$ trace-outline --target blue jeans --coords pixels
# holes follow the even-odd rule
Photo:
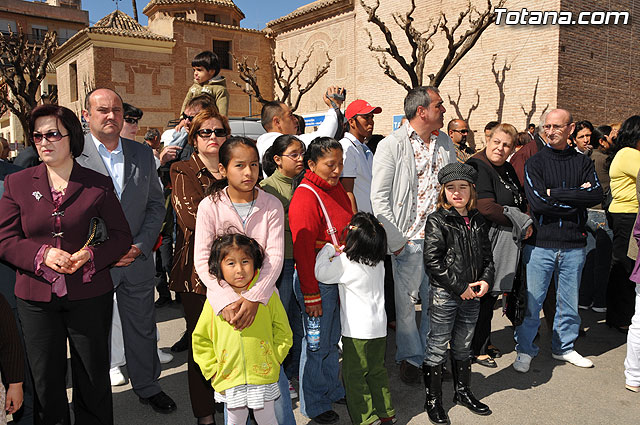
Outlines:
[[[278,384],[280,392],[280,397],[275,400],[275,412],[278,423],[278,425],[296,425],[295,418],[293,413],[288,381],[283,368],[281,366]],[[227,424],[227,407],[225,402],[224,409],[224,423]],[[251,419],[248,419],[247,424],[251,424]]]
[[[415,366],[419,367],[424,359],[427,336],[429,329],[429,279],[424,270],[423,247],[423,240],[413,240],[406,243],[401,253],[397,256],[391,255],[393,270],[396,313],[396,363],[405,360]],[[415,305],[419,296],[422,301],[422,311],[420,329],[416,322]]]
[[[528,354],[533,357],[538,354],[540,348],[533,343],[540,324],[539,314],[552,277],[555,272],[556,300],[556,313],[554,318],[552,342],[552,352],[557,355],[565,354],[573,350],[575,341],[578,337],[580,325],[580,317],[578,313],[578,290],[585,259],[585,248],[564,249],[544,248],[526,245],[523,250],[523,260],[526,264],[527,290],[527,311],[522,325],[518,326],[515,332],[516,352]]]
[[[586,259],[582,275],[579,293],[579,305],[583,306],[606,307],[606,297],[607,287],[611,266],[613,242],[613,231],[609,228],[604,211],[594,210],[588,210]]]
[[[338,343],[341,336],[338,285],[327,285],[319,282],[319,288],[322,300],[322,316],[320,316],[320,348],[316,351],[307,350],[306,338],[302,338],[302,349],[300,361],[299,388],[300,412],[306,416],[312,418],[332,409],[332,403],[345,397],[345,390],[339,378],[339,360]],[[295,294],[302,309],[304,312],[304,301],[296,272],[295,285]],[[302,312],[304,329],[306,334],[309,316]]]
[[[302,339],[304,335],[301,312],[294,293],[294,273],[295,271],[293,259],[285,259],[282,272],[277,284],[279,295],[288,317],[290,326],[293,333],[293,345],[288,355],[283,364],[288,379],[294,378],[298,377],[300,361]]]
[[[480,309],[480,300],[476,298],[469,300],[463,300],[458,296],[451,293],[445,289],[432,286],[431,290],[429,311],[430,319],[430,329],[425,358],[425,362],[430,366],[437,366],[446,362],[447,349],[450,343],[452,357],[458,361],[468,360],[471,355],[471,344]]]

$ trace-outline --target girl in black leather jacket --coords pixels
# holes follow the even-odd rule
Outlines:
[[[491,415],[489,407],[477,400],[470,390],[471,351],[470,347],[480,307],[479,298],[486,294],[493,282],[494,272],[491,247],[483,216],[475,209],[476,193],[473,185],[477,177],[477,171],[470,165],[455,163],[446,166],[437,174],[441,187],[437,210],[428,217],[425,229],[424,252],[424,264],[430,280],[431,290],[429,313],[430,317],[430,329],[423,369],[427,396],[425,406],[432,423],[449,423],[449,419],[442,406],[442,366],[446,361],[447,347],[450,343],[454,380],[454,402],[468,408],[474,413],[481,415]]]

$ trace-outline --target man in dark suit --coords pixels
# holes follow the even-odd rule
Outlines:
[[[85,139],[84,151],[77,161],[84,166],[111,177],[117,194],[133,235],[133,244],[128,252],[111,269],[123,331],[125,351],[129,374],[134,391],[142,403],[151,405],[154,410],[161,413],[169,413],[177,409],[174,401],[163,392],[158,382],[161,369],[157,351],[155,310],[154,306],[155,268],[152,249],[159,233],[165,214],[164,198],[156,170],[156,164],[152,151],[147,146],[119,136],[124,122],[122,100],[116,92],[102,88],[94,90],[87,95],[83,117],[89,124],[90,132]]]

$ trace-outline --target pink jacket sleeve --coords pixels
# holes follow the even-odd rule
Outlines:
[[[215,205],[212,201],[211,197],[205,197],[199,204],[197,212],[194,239],[194,266],[199,278],[207,288],[207,297],[211,303],[217,316],[223,308],[241,298],[223,281],[218,281],[209,271],[208,262],[212,245],[216,234],[215,215],[214,211]]]
[[[274,197],[273,202],[269,202],[264,213],[264,218],[267,222],[266,226],[262,223],[258,224],[259,228],[266,230],[267,234],[263,235],[259,235],[247,234],[257,240],[267,241],[264,247],[265,255],[259,278],[254,287],[242,294],[243,297],[250,301],[263,303],[266,306],[275,289],[277,280],[281,273],[284,259],[284,211],[281,203]],[[265,192],[261,192],[261,196],[271,196]],[[252,233],[250,229],[248,233]]]
[[[263,211],[259,212],[265,222],[253,223],[247,234],[261,243],[265,251],[265,259],[258,281],[254,287],[242,294],[247,300],[267,304],[275,288],[275,284],[281,272],[284,254],[284,213],[281,203],[274,198],[276,202],[268,202]],[[241,298],[224,280],[219,280],[209,273],[208,263],[211,247],[216,236],[216,228],[214,208],[224,208],[223,204],[212,201],[208,196],[199,204],[196,221],[194,249],[194,266],[199,277],[207,288],[207,296],[217,316],[228,305]],[[264,191],[260,196],[265,196]]]

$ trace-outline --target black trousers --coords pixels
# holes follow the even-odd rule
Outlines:
[[[480,298],[480,309],[471,346],[472,356],[487,355],[487,347],[492,344],[490,338],[491,332],[491,323],[493,315],[493,310],[498,296],[488,293]]]
[[[67,359],[67,338],[70,346],[75,424],[79,425],[88,424],[113,424],[113,408],[109,372],[109,340],[113,303],[113,292],[106,294],[86,300],[69,301],[66,296],[61,298],[53,294],[51,302],[37,302],[18,299],[17,304],[24,336],[27,356],[33,377],[35,392],[34,424],[71,425],[66,389]]]
[[[635,222],[636,214],[628,213],[610,213],[611,225],[613,232],[612,264],[607,289],[607,306],[606,321],[609,325],[618,327],[629,326],[635,310],[635,283],[629,280],[634,264],[633,260],[627,257],[628,246]]]
[[[184,310],[187,327],[188,343],[188,384],[191,403],[194,416],[198,418],[207,416],[215,413],[214,395],[214,391],[210,382],[203,377],[200,367],[194,362],[192,348],[191,337],[199,318],[205,303],[207,300],[206,296],[194,293],[184,292],[180,294]]]

